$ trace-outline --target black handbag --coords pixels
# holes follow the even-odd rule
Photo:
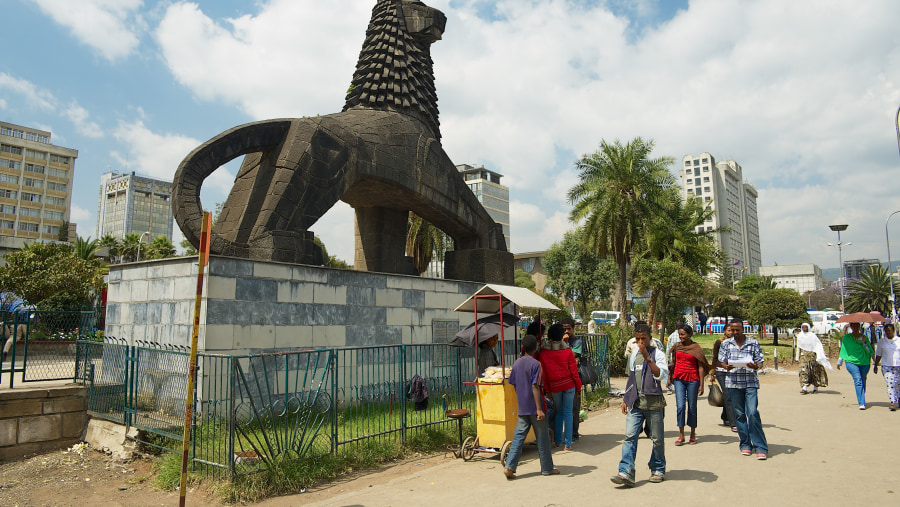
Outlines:
[[[578,365],[578,370],[579,376],[583,385],[595,384],[599,382],[599,378],[598,369],[589,359],[582,357]]]

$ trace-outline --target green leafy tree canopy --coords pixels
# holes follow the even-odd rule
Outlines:
[[[35,242],[28,244],[21,250],[6,254],[4,258],[7,266],[0,268],[0,290],[13,292],[29,303],[42,310],[78,310],[85,306],[92,306],[103,284],[100,259],[78,259],[72,245],[61,243],[41,243]]]
[[[586,245],[583,228],[567,231],[562,240],[555,243],[548,249],[541,261],[548,274],[547,285],[552,292],[577,304],[581,315],[586,315],[589,305],[593,306],[595,300],[607,298],[615,283],[617,276],[615,264],[597,255]]]
[[[801,295],[792,289],[781,288],[763,290],[754,295],[748,306],[748,315],[750,322],[760,326],[771,325],[775,333],[775,345],[777,345],[777,328],[794,328],[805,322],[809,322],[810,318],[806,309],[806,303]]]
[[[514,270],[515,285],[518,287],[526,288],[534,291],[536,284],[529,273],[519,269]]]

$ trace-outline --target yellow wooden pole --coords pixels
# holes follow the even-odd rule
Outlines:
[[[203,212],[198,259],[198,270],[191,340],[191,345],[185,404],[185,411],[180,484],[180,496],[179,503],[180,507],[185,507],[186,495],[187,470],[191,437],[191,428],[193,412],[194,387],[197,364],[197,355],[200,315],[204,271],[209,259],[209,252],[211,221],[211,216],[210,212]]]

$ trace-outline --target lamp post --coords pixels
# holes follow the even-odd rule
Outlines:
[[[890,214],[886,221],[885,230],[888,258],[888,279],[891,292],[890,300],[891,302],[891,321],[892,323],[896,322],[896,311],[894,287],[893,283],[891,254],[890,250],[888,225],[890,220],[895,214],[900,213],[900,209]]]
[[[149,237],[150,233],[151,235],[150,231],[146,231],[142,233],[139,239],[139,241],[137,251],[136,261],[140,261],[140,255],[142,240],[145,234]]]
[[[844,277],[842,257],[842,243],[840,237],[840,233],[848,228],[848,224],[842,224],[838,225],[830,225],[829,228],[833,231],[837,232],[838,238],[837,246],[839,251],[839,262],[840,274],[839,283],[841,299],[841,311],[845,313],[844,298],[844,290],[843,281]],[[830,243],[829,246],[833,246]]]

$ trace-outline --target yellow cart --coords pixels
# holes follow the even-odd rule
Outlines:
[[[502,463],[505,463],[518,421],[518,405],[514,387],[504,379],[489,380],[481,378],[474,382],[465,382],[464,385],[474,385],[476,389],[476,437],[468,437],[461,445],[460,454],[466,462],[477,453],[499,454]],[[529,290],[516,287],[489,284],[485,286],[454,310],[475,313],[475,338],[472,344],[477,349],[479,320],[477,317],[480,310],[486,313],[500,313],[503,308],[513,304],[516,314],[519,308],[559,309]],[[500,359],[502,368],[506,371],[503,334],[504,327],[501,322],[499,328],[501,351]],[[526,438],[525,443],[531,442],[536,439],[532,428]],[[514,343],[518,349],[518,339]]]

